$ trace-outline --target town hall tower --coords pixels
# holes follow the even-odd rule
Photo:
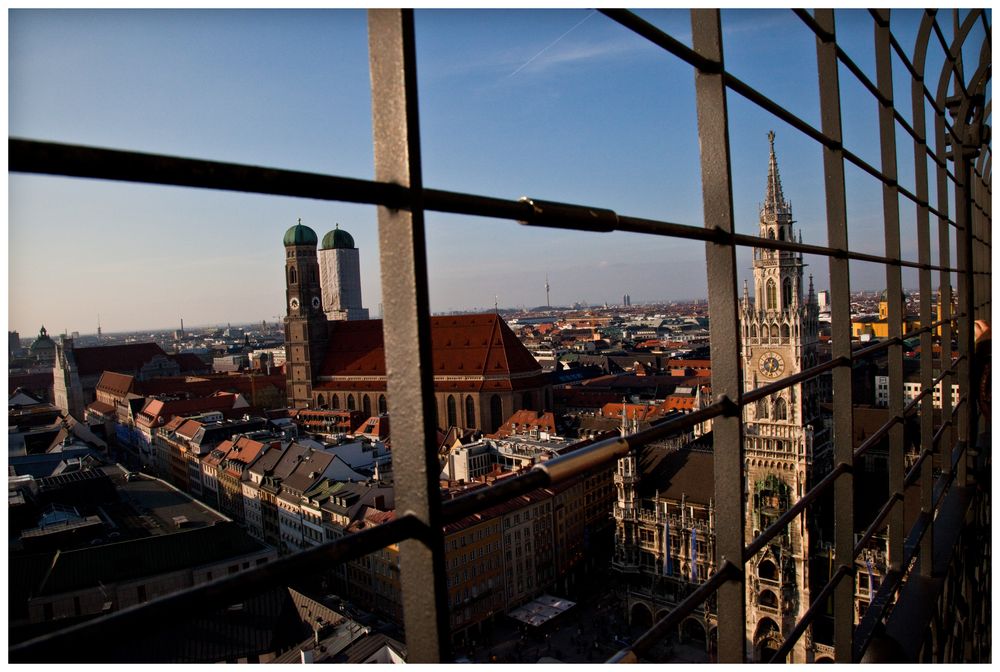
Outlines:
[[[747,543],[772,524],[809,489],[814,458],[821,446],[818,391],[815,381],[795,384],[744,408],[746,482],[747,490],[745,531]],[[810,276],[808,291],[803,285],[803,260],[800,252],[753,248],[753,299],[745,284],[740,309],[744,385],[747,392],[801,372],[817,363],[818,305]],[[800,516],[747,564],[747,638],[752,647],[751,660],[766,660],[780,645],[809,606],[809,529],[805,514]],[[771,131],[769,166],[765,200],[759,211],[760,236],[766,239],[796,241],[791,205],[784,198]],[[792,652],[794,663],[812,662],[810,634],[805,633]]]

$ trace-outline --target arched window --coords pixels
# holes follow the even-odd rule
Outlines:
[[[353,395],[349,394],[347,396],[347,410],[356,410],[356,405],[355,400]]]
[[[775,402],[774,407],[774,420],[787,420],[787,404],[783,398],[779,397]]]
[[[784,278],[782,285],[782,307],[787,310],[792,304],[792,281],[788,278]]]
[[[474,398],[471,395],[466,397],[465,402],[465,428],[470,429],[476,427]]]
[[[781,240],[785,240],[785,233],[783,228],[779,227],[778,232],[778,239]]]
[[[766,286],[766,310],[777,310],[777,303],[776,286],[773,279],[768,279]]]
[[[768,418],[767,401],[762,399],[757,402],[756,409],[756,416],[759,420],[759,418]]]
[[[752,338],[757,338],[757,329],[756,325],[751,325],[750,332],[751,339]]]
[[[491,432],[495,432],[503,422],[502,402],[500,396],[496,394],[493,394],[490,400],[491,428]]]
[[[777,580],[777,574],[775,565],[769,560],[762,560],[758,566],[758,576],[763,579],[770,580]]]
[[[446,404],[447,406],[447,422],[449,427],[457,426],[457,412],[455,399],[453,395],[448,395]]]
[[[323,395],[319,394],[317,398],[317,403],[319,408],[321,409],[325,408],[325,400]]]
[[[378,398],[378,410],[379,414],[383,414],[387,413],[387,403],[385,395],[380,394]]]
[[[775,237],[774,230],[769,228],[767,238],[773,240]]]
[[[364,395],[362,399],[363,405],[363,413],[366,418],[371,417],[372,413],[372,407],[370,395]]]
[[[788,324],[781,324],[781,336],[784,340],[790,338],[790,329]]]
[[[777,598],[775,594],[767,589],[761,592],[758,600],[760,605],[776,609],[778,605]]]
[[[779,336],[779,330],[777,325],[773,324],[770,327],[770,335],[772,339],[777,339]]]
[[[289,267],[289,284],[297,284],[297,276],[296,271],[294,267]]]
[[[332,409],[338,409],[340,408],[338,395],[334,394],[335,395],[331,395],[330,404]]]

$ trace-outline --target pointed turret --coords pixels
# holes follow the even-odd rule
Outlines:
[[[794,235],[791,229],[791,207],[784,197],[774,146],[775,135],[773,131],[769,131],[768,136],[770,147],[769,166],[767,180],[765,200],[760,211],[760,236],[765,237],[771,237],[788,240],[794,240]]]

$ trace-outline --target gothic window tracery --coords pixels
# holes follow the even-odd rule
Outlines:
[[[767,310],[777,310],[777,303],[776,286],[773,279],[768,279],[766,286],[766,306]]]
[[[792,304],[792,283],[790,278],[785,278],[782,284],[782,303],[784,308],[789,308]]]
[[[774,420],[787,420],[787,405],[785,401],[781,396],[774,402]]]

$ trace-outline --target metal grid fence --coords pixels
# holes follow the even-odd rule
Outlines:
[[[972,320],[991,318],[991,154],[984,94],[990,78],[990,25],[982,9],[954,16],[954,40],[947,43],[936,10],[925,11],[912,55],[892,35],[890,12],[872,10],[877,76],[873,83],[837,43],[833,9],[794,12],[815,35],[822,127],[815,128],[726,71],[719,11],[692,9],[693,49],[627,10],[605,10],[602,14],[692,66],[695,75],[705,226],[631,217],[605,209],[533,199],[507,200],[425,188],[421,173],[413,10],[370,10],[369,37],[376,172],[374,181],[10,138],[9,158],[12,171],[194,187],[377,205],[383,290],[385,342],[398,492],[396,520],[253,569],[11,647],[10,660],[101,660],[87,643],[99,631],[126,637],[165,619],[186,617],[194,609],[225,605],[250,592],[284,585],[290,576],[317,571],[400,542],[401,577],[409,662],[451,660],[442,527],[446,523],[624,456],[632,450],[707,420],[714,419],[717,572],[613,661],[636,661],[707,598],[716,593],[719,662],[746,661],[744,563],[822,495],[834,493],[837,568],[772,659],[782,661],[831,595],[834,601],[836,662],[858,661],[917,558],[929,559],[935,533],[934,519],[948,493],[966,482],[966,448],[974,441],[975,413],[970,367],[974,357]],[[715,404],[624,438],[609,439],[547,462],[501,484],[445,502],[438,496],[424,219],[427,210],[510,220],[527,225],[594,231],[627,231],[706,242]],[[798,374],[745,394],[741,379],[735,257],[738,245],[827,256],[831,283],[832,359]],[[802,132],[823,147],[828,243],[826,247],[736,234],[733,215],[727,96],[732,91]],[[833,382],[834,468],[748,546],[744,540],[743,490],[742,406],[828,372]],[[889,339],[851,352],[849,263],[872,262],[885,266],[889,309]],[[844,164],[853,164],[883,186],[885,255],[862,254],[849,249]],[[852,447],[852,364],[884,351],[889,360],[890,420],[856,449]],[[882,165],[875,168],[842,145],[840,66],[857,78],[878,103]],[[943,372],[935,379],[930,355],[921,357],[921,394],[908,404],[903,404],[902,268],[918,270],[920,298],[920,340],[922,356],[931,353],[933,331],[941,330]],[[854,537],[853,476],[860,456],[888,435],[891,496],[858,542]],[[854,628],[854,560],[874,534],[888,528],[890,571],[860,626]],[[919,261],[900,259],[899,196],[915,204]],[[896,124],[908,134],[915,160],[915,191],[899,186],[896,171]],[[919,411],[921,452],[916,463],[904,472],[902,422]],[[900,114],[893,98],[894,53],[911,84],[912,125]],[[974,74],[966,78],[961,47],[978,21],[987,34]],[[903,529],[903,489],[919,482],[921,514],[910,530]],[[957,380],[961,398],[953,408],[950,394],[942,394],[942,424],[934,428],[931,396],[938,382],[948,391]],[[923,71],[930,41],[938,41],[947,56],[941,74]],[[936,271],[944,311],[934,323],[930,288]],[[931,264],[931,215],[938,221],[939,264]],[[938,199],[933,207],[929,201],[928,157],[934,168]],[[933,110],[934,138],[925,137],[925,102]],[[957,275],[959,310],[952,315],[952,273]],[[952,229],[956,232],[958,265],[949,266]],[[946,368],[953,336],[958,340],[958,357]],[[950,213],[948,194],[953,194],[957,212]],[[924,561],[919,572],[931,572],[931,562]]]

